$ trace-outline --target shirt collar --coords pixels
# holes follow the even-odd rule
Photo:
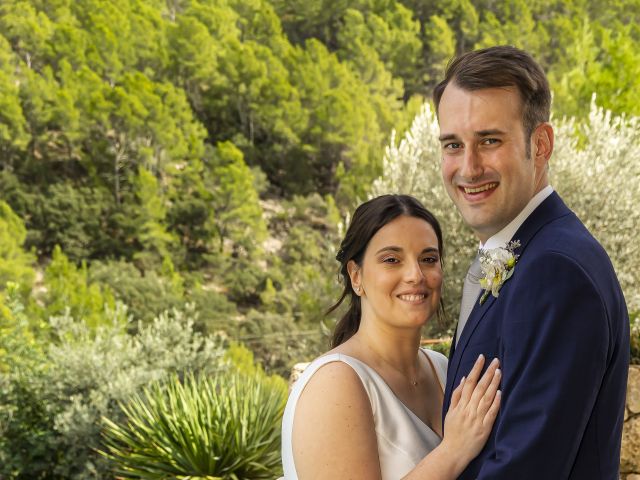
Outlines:
[[[547,197],[553,193],[553,188],[549,185],[547,185],[531,199],[522,211],[507,225],[500,231],[488,239],[484,245],[480,242],[480,248],[486,250],[506,246],[508,242],[512,240],[513,236],[528,217]]]

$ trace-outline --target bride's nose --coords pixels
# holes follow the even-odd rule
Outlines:
[[[412,262],[407,262],[405,269],[404,276],[404,280],[408,283],[419,283],[423,281],[425,277],[420,264],[417,260]]]

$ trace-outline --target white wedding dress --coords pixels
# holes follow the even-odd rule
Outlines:
[[[378,373],[361,361],[346,355],[337,353],[319,357],[308,366],[294,385],[289,397],[284,413],[282,427],[282,457],[285,480],[298,480],[293,456],[292,443],[293,422],[297,401],[308,381],[320,367],[330,362],[339,361],[346,363],[356,372],[361,380],[370,400],[373,414],[383,480],[397,480],[404,476],[441,442],[441,438],[400,401]],[[443,390],[446,379],[447,358],[441,354],[430,350],[424,349]]]

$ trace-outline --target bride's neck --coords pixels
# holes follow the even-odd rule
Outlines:
[[[394,368],[410,376],[416,376],[419,364],[418,355],[418,350],[420,346],[420,330],[413,331],[409,330],[401,330],[387,326],[383,326],[369,322],[363,321],[354,337],[363,351],[390,365]]]

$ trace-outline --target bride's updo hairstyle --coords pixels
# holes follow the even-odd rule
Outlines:
[[[353,260],[360,268],[367,247],[373,236],[383,227],[398,217],[404,215],[421,219],[427,222],[433,229],[437,237],[441,265],[444,252],[440,225],[436,218],[415,198],[407,195],[383,195],[363,203],[357,207],[335,259],[340,263],[340,275],[344,288],[340,298],[326,313],[329,314],[338,308],[347,297],[349,298],[349,309],[343,317],[336,324],[331,342],[331,348],[334,348],[347,340],[358,331],[361,318],[361,299],[353,290],[347,268],[348,261]],[[441,299],[438,315],[443,314],[443,303]]]

